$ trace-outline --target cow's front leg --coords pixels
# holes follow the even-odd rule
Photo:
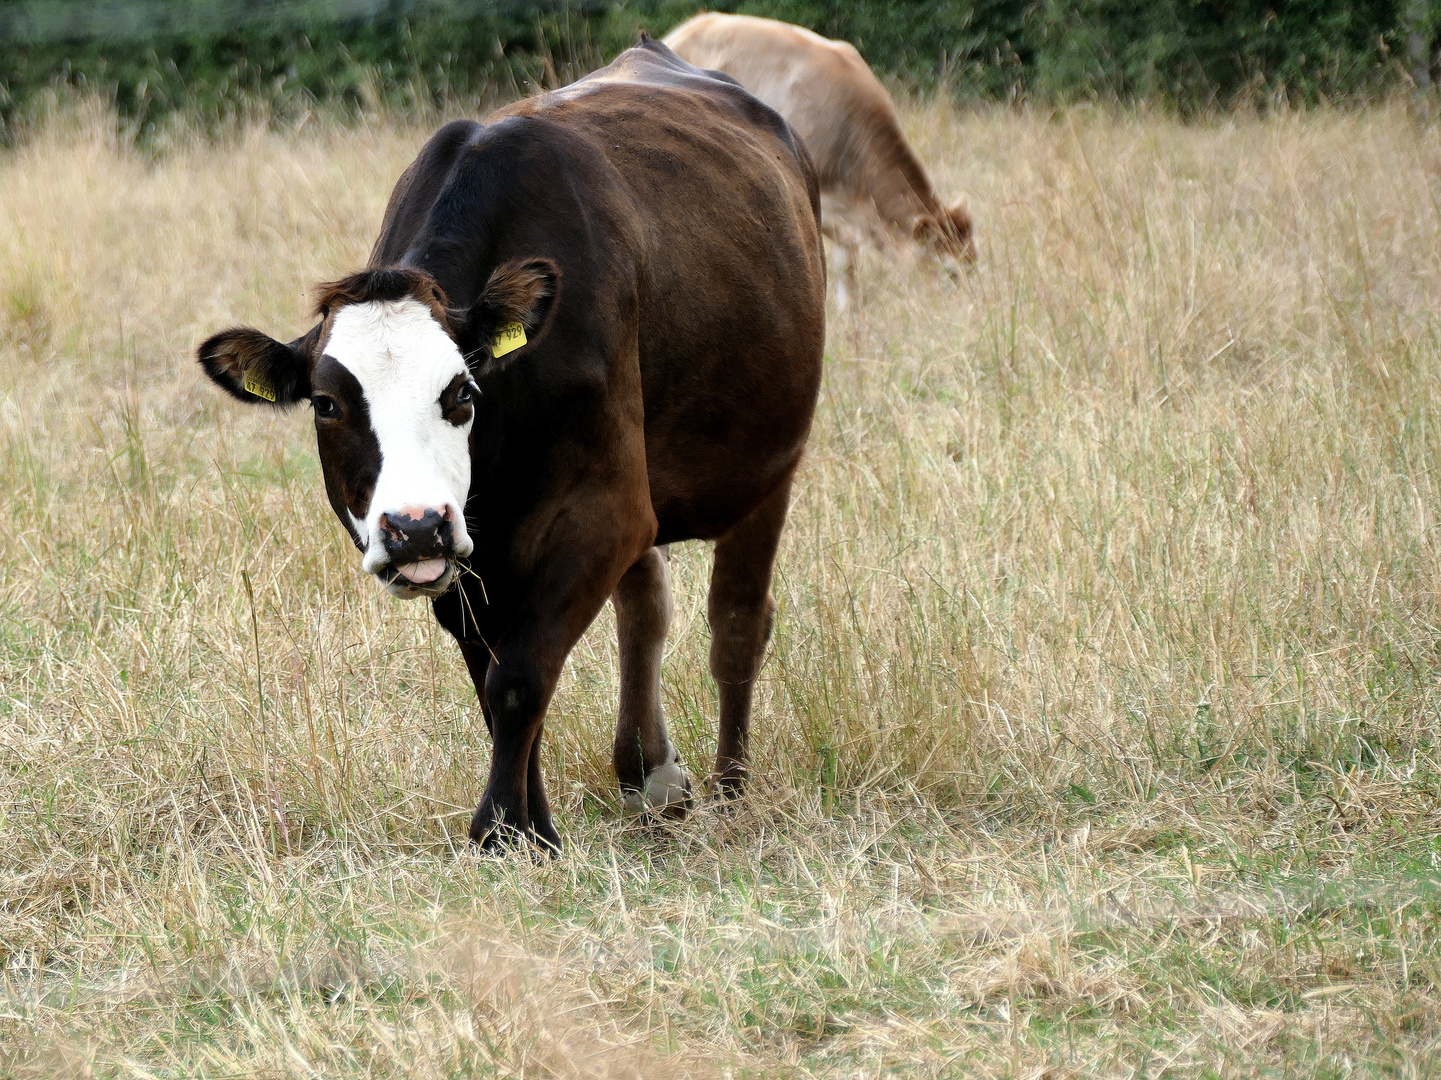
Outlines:
[[[537,843],[553,852],[559,852],[561,845],[559,834],[554,825],[540,767],[541,747],[543,736],[543,729],[533,741],[528,765],[527,780],[527,807],[533,836]]]
[[[554,826],[540,770],[540,754],[544,728],[533,740],[526,772],[526,810],[530,831],[536,841],[543,846],[558,851],[560,846],[559,836]],[[461,640],[459,644],[477,693],[488,732],[494,737],[495,722],[485,691],[492,660],[489,648],[482,642]],[[495,831],[493,823],[490,831]]]
[[[608,543],[590,534],[550,549],[502,638],[491,643],[460,639],[492,734],[493,750],[489,782],[470,826],[470,841],[492,851],[523,837],[551,850],[559,848],[559,836],[553,824],[540,770],[540,746],[546,710],[570,650],[654,534],[653,518],[641,520],[632,534],[613,537]],[[620,518],[611,506],[608,514],[576,515],[577,522]]]
[[[492,733],[493,751],[488,785],[470,826],[470,840],[492,851],[522,838],[531,839],[547,847],[559,846],[537,766],[531,763],[537,757],[545,710],[559,675],[559,664],[542,666],[527,648],[514,648],[496,656],[488,667],[483,689],[483,698]],[[538,822],[532,812],[531,782],[536,785],[544,820]]]

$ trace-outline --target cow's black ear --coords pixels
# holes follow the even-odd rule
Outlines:
[[[310,395],[309,368],[305,355],[297,346],[307,340],[303,338],[289,344],[283,344],[255,329],[242,327],[225,330],[202,343],[197,350],[198,361],[212,381],[239,400],[254,404],[268,404],[281,407],[292,405]]]
[[[492,272],[478,300],[465,319],[466,329],[482,346],[474,358],[484,371],[494,371],[510,364],[540,329],[558,290],[559,272],[554,263],[546,259],[508,261]]]

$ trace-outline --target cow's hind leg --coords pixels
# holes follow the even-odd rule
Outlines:
[[[613,758],[625,808],[632,812],[654,811],[670,817],[683,817],[690,805],[691,781],[669,738],[661,703],[661,662],[672,609],[667,550],[655,546],[644,553],[625,573],[611,597],[616,610],[620,657],[620,699]]]
[[[714,781],[721,795],[738,795],[749,775],[749,732],[754,685],[772,629],[775,606],[769,592],[776,552],[788,509],[790,482],[789,477],[766,500],[716,542],[708,608],[711,631],[710,668],[719,688],[720,718]]]

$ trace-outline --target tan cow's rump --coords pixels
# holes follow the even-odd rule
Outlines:
[[[937,196],[928,175],[902,134],[892,99],[853,46],[790,24],[751,16],[705,13],[686,21],[663,40],[690,64],[727,73],[789,120],[810,151],[821,182],[824,232],[838,247],[852,250],[864,244],[887,249],[900,237],[911,237],[948,262],[971,263],[975,256],[971,220],[964,198],[948,208]],[[842,265],[848,265],[851,251],[842,251]]]

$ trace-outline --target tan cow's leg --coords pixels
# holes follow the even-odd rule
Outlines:
[[[769,590],[775,557],[788,506],[790,483],[789,477],[765,501],[717,541],[707,611],[711,628],[710,669],[719,686],[720,720],[714,779],[721,794],[738,795],[749,773],[748,740],[754,685],[772,629],[775,606]]]
[[[857,266],[859,255],[856,247],[836,241],[829,245],[830,279],[834,284],[837,311],[846,311],[852,302],[852,297],[858,293],[858,273]]]
[[[829,266],[828,279],[833,287],[837,311],[844,311],[855,301],[859,300],[859,270],[860,248],[877,243],[876,237],[885,231],[878,219],[873,205],[852,196],[823,191],[821,196],[822,218],[822,233],[826,241],[826,252]]]
[[[658,547],[647,550],[622,578],[611,598],[616,610],[620,657],[620,703],[612,756],[626,809],[632,812],[654,810],[667,816],[683,817],[690,805],[690,780],[668,736],[661,700],[661,662],[672,609],[667,549]]]

